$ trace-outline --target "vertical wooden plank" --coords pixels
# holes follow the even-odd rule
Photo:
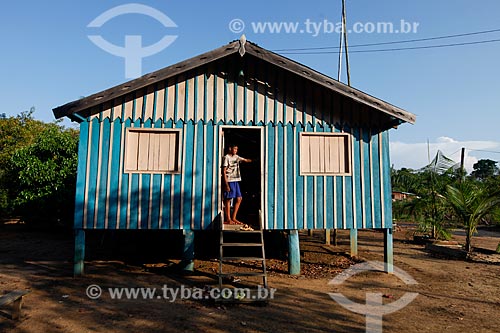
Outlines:
[[[210,120],[216,121],[215,120],[216,116],[215,115],[215,110],[216,112],[215,106],[216,102],[214,97],[216,92],[214,83],[215,79],[214,70],[212,66],[210,66],[207,71],[208,73],[206,77],[206,114],[205,119],[204,119],[206,123]]]
[[[205,83],[204,85],[205,76],[204,74],[200,69],[195,79],[195,87],[196,99],[195,114],[194,119],[195,117],[195,122],[198,122],[201,118],[204,122],[205,121],[207,120],[204,114],[205,106]]]
[[[318,149],[319,149],[318,153],[319,161],[319,172],[324,173],[325,171],[325,138],[324,136],[320,136],[317,138],[319,143]]]
[[[114,98],[112,102],[113,107],[112,108],[112,112],[111,119],[113,120],[119,118],[121,118],[122,114],[122,99],[120,98]]]
[[[144,89],[139,89],[139,90],[135,92],[135,112],[133,112],[133,121],[138,120],[144,121]]]
[[[87,180],[89,159],[88,155],[90,150],[90,136],[91,132],[89,129],[90,122],[85,121],[80,124],[80,129],[78,149],[78,156],[76,192],[75,199],[74,228],[76,229],[84,227],[85,223],[84,217],[86,209],[85,207],[86,201]]]
[[[264,209],[266,214],[264,218],[263,224],[265,229],[269,228],[269,224],[267,223],[270,219],[269,220],[270,214],[270,197],[269,193],[270,191],[269,187],[270,179],[269,159],[270,159],[269,151],[270,147],[269,128],[266,123],[264,128],[265,146],[265,150],[264,154],[266,158],[264,160],[264,175],[265,179],[264,186],[264,197],[265,195],[264,203],[265,207]]]
[[[294,124],[294,113],[295,97],[294,84],[293,79],[291,75],[287,73],[285,77],[286,78],[285,89],[286,89],[285,93],[286,99],[284,105],[285,106],[284,113],[284,122],[288,124]]]
[[[351,172],[352,196],[352,212],[353,228],[358,228],[358,221],[359,211],[358,206],[359,208],[360,193],[358,185],[360,181],[359,170],[358,165],[359,152],[357,142],[353,139],[356,135],[356,129],[350,127],[350,133],[353,140],[350,140],[350,145],[349,147],[350,151],[347,155],[352,156],[352,159],[349,172]],[[348,157],[345,158],[348,160]]]
[[[310,136],[302,135],[299,137],[301,138],[300,145],[300,168],[301,172],[306,173],[312,172],[311,171],[311,161],[310,142]]]
[[[367,228],[366,207],[366,194],[365,196],[366,191],[365,170],[365,158],[364,149],[365,145],[364,138],[363,129],[359,127],[359,149],[360,171],[360,178],[361,194],[360,198],[362,202],[362,228]]]
[[[332,137],[330,136],[325,136],[324,139],[325,146],[324,147],[324,153],[325,169],[324,169],[326,173],[330,173],[332,172],[331,163],[331,152],[330,148]]]
[[[193,131],[192,152],[190,149],[189,153],[193,158],[190,168],[192,171],[190,194],[191,200],[191,214],[190,223],[191,229],[194,229],[194,223],[196,215],[200,211],[195,211],[195,205],[197,196],[196,193],[196,182],[197,178],[199,178],[197,170],[198,166],[196,162],[198,158],[198,148],[197,144],[198,140],[198,127],[197,123],[193,123]]]
[[[296,198],[295,208],[297,219],[297,224],[296,229],[304,229],[304,210],[305,206],[304,195],[304,184],[305,176],[300,176],[301,166],[302,160],[305,159],[302,154],[301,147],[301,140],[302,136],[300,134],[303,130],[303,126],[298,126],[294,127],[295,132],[296,131],[294,148],[295,154],[294,163],[296,166],[294,174],[295,176],[294,182],[296,194],[295,198]]]
[[[216,98],[215,111],[216,116],[215,121],[216,122],[222,121],[225,122],[224,108],[225,102],[225,85],[224,78],[220,76],[219,72],[217,76],[215,79]]]
[[[93,147],[98,151],[97,158],[96,172],[95,183],[94,211],[93,222],[93,228],[95,229],[99,227],[98,224],[100,220],[99,217],[99,206],[106,204],[101,201],[100,191],[103,184],[103,178],[100,178],[104,171],[104,178],[106,175],[106,171],[107,170],[102,170],[103,152],[103,138],[105,134],[104,131],[104,121],[101,121],[98,127],[99,129],[99,139],[98,144]],[[106,133],[107,137],[109,133]]]
[[[206,200],[206,196],[207,192],[211,192],[212,189],[207,188],[207,174],[206,176],[207,168],[207,160],[211,159],[210,153],[207,149],[207,134],[208,126],[204,125],[203,122],[199,122],[203,132],[201,152],[202,160],[202,174],[201,189],[202,187],[200,210],[201,214],[200,227],[202,230],[205,229],[205,218],[208,207]]]
[[[287,137],[287,132],[288,126],[283,126],[283,140],[280,145],[282,148],[283,164],[282,172],[283,184],[282,188],[283,192],[282,195],[283,201],[282,199],[283,207],[283,224],[282,229],[289,229],[288,222],[288,198],[289,194],[288,189],[287,182],[289,178],[287,169],[288,159],[289,154],[287,153],[289,147]]]
[[[195,78],[193,77],[188,77],[186,81],[187,88],[186,89],[187,100],[186,111],[186,119],[184,120],[191,120],[196,121],[195,118],[196,99],[197,95],[195,91]]]
[[[156,97],[155,105],[155,109],[156,113],[154,121],[155,123],[158,119],[159,120],[165,121],[167,119],[164,119],[165,115],[165,81],[162,81],[157,83]]]
[[[149,136],[149,147],[148,166],[148,170],[151,171],[159,171],[159,159],[160,151],[159,146],[160,136],[161,134],[152,132]]]
[[[241,79],[236,78],[234,83],[235,85],[235,91],[236,95],[235,99],[235,103],[234,107],[236,108],[235,113],[235,117],[234,122],[237,123],[241,121],[245,124],[247,123],[246,118],[246,107],[245,102],[248,102],[248,99],[245,93],[246,93],[246,88],[241,85],[246,83]]]
[[[180,147],[180,142],[179,133],[177,132],[178,133],[173,133],[169,134],[169,151],[168,153],[169,157],[168,170],[177,170],[179,162],[178,155],[177,147],[181,148]]]
[[[319,149],[320,143],[319,144],[320,138],[316,136],[310,136],[310,166],[311,172],[315,173],[320,171],[320,153]]]
[[[186,108],[186,79],[185,75],[181,74],[178,78],[176,97],[176,107],[177,113],[175,121],[177,122],[180,119],[187,121]]]
[[[127,133],[125,149],[126,149],[125,156],[126,159],[125,164],[125,169],[131,171],[137,170],[138,162],[139,140],[139,133],[134,131],[128,131]]]
[[[144,116],[143,121],[145,121],[148,119],[150,119],[154,121],[154,114],[155,94],[155,89],[154,85],[150,85],[145,89],[146,91],[145,103],[144,110]]]
[[[292,203],[293,209],[293,228],[296,229],[298,228],[297,223],[297,208],[298,204],[297,195],[297,181],[298,177],[297,168],[297,154],[296,150],[297,142],[297,130],[296,126],[292,126],[293,130],[292,145],[292,177],[290,177],[292,181],[293,191],[292,190],[293,199]]]
[[[313,103],[312,100],[313,98],[312,83],[305,80],[305,97],[304,104],[306,105],[305,110],[305,124],[311,123],[312,125],[313,121],[313,117],[312,115],[313,111],[312,107]]]
[[[102,194],[101,200],[105,202],[104,221],[104,229],[109,229],[109,221],[111,220],[109,215],[110,209],[110,201],[112,194],[111,185],[112,187],[111,179],[115,172],[112,169],[112,157],[116,148],[114,142],[114,127],[112,121],[106,121],[109,125],[109,135],[107,140],[108,142],[108,147],[106,156],[107,160],[106,171],[106,177],[105,179],[106,185],[104,186],[105,190]]]
[[[147,132],[139,132],[138,149],[138,159],[137,170],[142,171],[147,171],[148,169],[149,157],[149,142],[150,134]]]
[[[284,81],[285,77],[284,76],[284,72],[280,69],[276,69],[277,73],[277,84],[276,82],[277,89],[277,93],[275,97],[276,101],[276,108],[275,112],[276,116],[275,121],[276,124],[280,122],[284,123],[284,108],[285,92]]]
[[[346,172],[345,163],[345,140],[345,136],[340,136],[338,142],[338,153],[339,169],[339,173],[344,173]]]
[[[254,123],[257,124],[261,121],[265,123],[265,117],[264,113],[265,109],[266,97],[267,84],[264,73],[264,68],[261,63],[257,70],[256,76],[259,81],[257,85],[257,93],[256,91],[257,97],[257,115]]]
[[[278,171],[281,171],[280,166],[280,157],[278,153],[281,149],[277,146],[279,145],[278,136],[279,134],[278,127],[277,124],[274,128],[274,134],[276,146],[275,144],[274,149],[274,187],[274,215],[273,228],[277,230],[278,222],[278,212],[283,208],[279,205],[280,201],[278,200],[279,190],[279,176],[280,176]]]
[[[124,109],[123,116],[124,119],[121,120],[125,121],[127,119],[131,119],[132,121],[133,107],[134,102],[131,95],[127,95]]]
[[[159,151],[158,166],[160,170],[173,170],[171,169],[170,160],[171,160],[170,155],[170,139],[172,136],[172,134],[162,134],[159,138]]]
[[[390,170],[391,164],[390,160],[389,143],[389,131],[384,131],[382,134],[383,145],[383,149],[382,156],[383,154],[384,180],[384,214],[384,228],[392,228],[392,203],[391,196],[392,192],[391,185],[391,177]]]
[[[111,120],[111,106],[112,108],[111,102],[105,102],[102,107],[101,115],[102,119],[110,118]]]
[[[338,153],[339,139],[337,136],[332,136],[330,140],[331,142],[329,149],[329,153],[331,158],[331,166],[332,172],[337,173],[341,172],[340,171],[339,157]]]
[[[244,125],[251,121],[255,121],[254,111],[255,105],[255,99],[257,86],[258,84],[255,79],[255,76],[252,66],[247,66],[247,71],[249,72],[249,76],[255,80],[250,81],[246,86],[245,91],[245,105],[243,119]]]
[[[316,122],[322,126],[326,125],[325,124],[325,120],[324,97],[324,93],[322,88],[318,88],[314,89],[314,102],[315,112]]]
[[[235,83],[229,73],[228,73],[225,80],[226,84],[225,86],[226,102],[226,108],[225,112],[226,118],[226,123],[230,122],[231,121],[235,122]]]
[[[166,100],[165,107],[166,105],[165,119],[163,119],[164,123],[171,119],[174,120],[175,99],[176,87],[175,78],[170,78],[167,82],[167,86],[165,90],[166,92]]]

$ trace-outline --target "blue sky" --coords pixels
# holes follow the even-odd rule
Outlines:
[[[274,33],[253,31],[252,22],[298,22],[303,29],[306,21],[339,23],[341,1],[185,1],[135,1],[158,9],[176,23],[177,28],[166,28],[152,18],[142,15],[122,15],[111,20],[99,29],[86,27],[91,21],[106,10],[130,2],[121,1],[51,1],[19,0],[3,3],[0,13],[0,25],[2,34],[0,72],[2,91],[2,112],[12,116],[35,105],[37,118],[47,121],[53,121],[52,108],[126,81],[123,60],[100,49],[86,37],[91,34],[99,34],[115,45],[123,45],[125,35],[143,35],[143,45],[153,44],[167,34],[179,37],[161,53],[142,59],[144,74],[218,47],[238,38],[241,34],[230,32],[229,23],[234,19],[241,19],[245,24],[244,32],[249,40],[271,50],[291,48],[332,46],[338,44],[339,34],[322,32],[316,36],[306,33]],[[455,159],[459,159],[458,149],[462,146],[478,150],[500,151],[500,142],[497,129],[500,123],[500,101],[498,97],[500,85],[500,42],[479,45],[434,49],[372,53],[350,53],[352,86],[417,114],[417,125],[405,125],[391,132],[392,160],[396,167],[420,167],[427,163],[427,140],[430,140],[431,155],[439,148]],[[495,29],[500,29],[500,2],[496,0],[468,1],[462,0],[420,1],[380,0],[347,0],[348,28],[356,22],[391,22],[398,27],[401,20],[419,23],[416,33],[407,34],[371,33],[349,33],[349,45],[431,37]],[[291,55],[286,56],[333,77],[337,77],[337,54]],[[400,47],[443,44],[500,38],[498,33],[494,33],[422,43],[394,45]],[[480,158],[499,160],[500,154],[467,150],[467,168]]]

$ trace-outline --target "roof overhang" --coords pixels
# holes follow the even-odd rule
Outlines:
[[[60,118],[66,116],[75,121],[81,122],[83,118],[78,113],[147,86],[170,78],[198,67],[239,52],[242,57],[247,53],[269,63],[302,77],[328,89],[381,112],[387,115],[392,119],[391,123],[395,126],[405,122],[413,124],[416,120],[415,115],[375,97],[347,85],[299,63],[241,39],[232,42],[227,45],[151,73],[130,81],[58,107],[54,108],[53,112],[56,118]]]

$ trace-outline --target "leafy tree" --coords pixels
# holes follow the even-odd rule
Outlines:
[[[455,186],[447,185],[447,199],[456,214],[462,222],[466,230],[466,242],[465,247],[467,252],[470,254],[472,250],[471,244],[472,238],[480,222],[494,212],[496,208],[500,207],[500,191],[497,189],[494,193],[489,193],[485,187],[474,183],[470,181],[466,181]]]
[[[497,162],[489,159],[482,159],[473,165],[473,167],[474,171],[472,171],[471,176],[477,179],[482,180],[486,179],[498,174],[499,170],[497,166],[496,167]]]
[[[43,124],[42,129],[36,133],[31,144],[16,149],[5,164],[5,170],[3,176],[4,189],[8,189],[7,196],[8,203],[13,212],[22,216],[25,220],[30,222],[49,221],[68,222],[72,220],[74,191],[75,187],[77,156],[78,132],[72,129],[65,129],[55,123]]]
[[[24,147],[28,146],[33,143],[36,137],[43,131],[46,126],[46,124],[33,118],[34,108],[33,106],[29,111],[25,111],[14,117],[7,117],[4,112],[0,116],[0,216],[4,216],[12,213],[12,207],[9,203],[8,194],[8,187],[5,183],[7,163],[8,164],[15,151]]]

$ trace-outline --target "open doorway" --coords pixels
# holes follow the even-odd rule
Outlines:
[[[240,186],[243,199],[238,214],[238,220],[253,227],[255,229],[260,229],[259,211],[261,211],[262,193],[261,185],[262,183],[262,172],[261,168],[262,154],[261,129],[257,127],[253,128],[246,127],[246,128],[233,126],[235,127],[222,127],[222,133],[223,155],[227,154],[229,145],[234,144],[238,146],[238,155],[244,158],[252,160],[252,163],[240,163],[241,179]]]

